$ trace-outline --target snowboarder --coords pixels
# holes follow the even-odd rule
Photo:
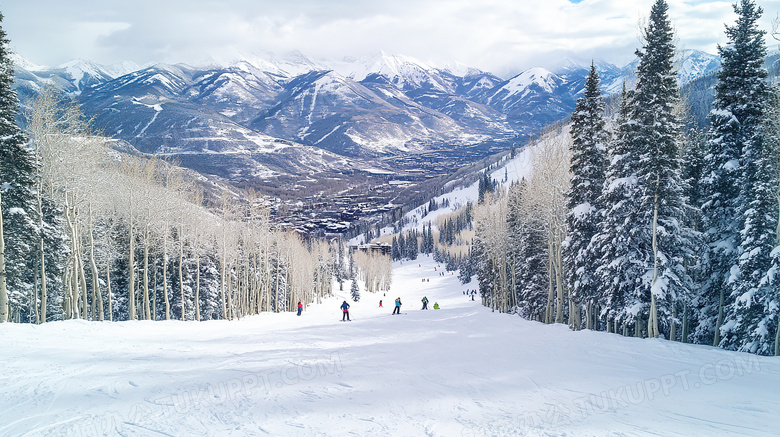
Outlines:
[[[341,308],[343,311],[342,321],[350,321],[349,313],[349,309],[350,305],[348,304],[346,300],[344,300],[342,306],[341,304]]]
[[[439,304],[436,302],[435,301],[433,308],[436,310],[440,309]]]
[[[302,312],[303,308],[302,302],[300,300],[298,303],[298,311],[297,315],[300,316]]]
[[[421,301],[422,301],[422,310],[425,310],[429,309],[427,307],[428,301],[427,297],[423,297]]]
[[[401,302],[400,297],[395,300],[395,307],[392,314],[400,314]]]

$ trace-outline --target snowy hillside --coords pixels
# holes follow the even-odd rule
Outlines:
[[[429,222],[435,223],[437,217],[453,212],[469,203],[475,204],[478,200],[478,180],[466,186],[456,186],[455,182],[449,191],[432,199],[439,205],[446,204],[450,206],[440,208],[434,211],[427,211],[427,204],[418,207],[409,211],[405,215],[409,223],[404,229],[414,228],[421,232],[423,225]],[[490,173],[491,178],[502,183],[506,186],[531,176],[532,170],[531,158],[533,151],[533,146],[528,146],[519,150],[514,158],[507,155]],[[386,228],[387,233],[391,233],[393,228]],[[568,132],[568,128],[564,128],[562,132]]]
[[[780,420],[775,409],[780,403],[780,360],[658,340],[639,339],[592,331],[571,332],[565,325],[545,325],[495,313],[464,296],[458,278],[425,258],[395,265],[394,285],[387,296],[363,294],[360,303],[351,302],[352,322],[342,322],[339,307],[350,287],[319,305],[309,305],[300,318],[291,313],[265,314],[235,321],[185,322],[56,322],[43,325],[3,324],[0,339],[3,395],[0,399],[0,435],[17,436],[346,436],[672,436],[775,436]],[[442,306],[439,310],[420,311],[420,300],[424,295]],[[404,304],[401,316],[390,316],[393,299],[400,296]]]

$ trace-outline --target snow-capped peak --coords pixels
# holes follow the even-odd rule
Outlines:
[[[64,69],[73,80],[75,84],[79,84],[86,75],[98,78],[100,77],[112,79],[114,78],[99,65],[92,62],[81,59],[75,59],[60,65],[56,68]]]
[[[485,72],[477,68],[472,67],[458,62],[452,62],[446,64],[443,69],[444,71],[448,72],[453,75],[461,77],[473,76],[475,75],[484,74]]]
[[[697,50],[683,50],[681,54],[681,58],[677,75],[680,83],[684,84],[689,82],[710,72],[719,68],[721,62],[719,57]]]
[[[372,75],[379,75],[386,78],[397,87],[402,89],[408,87],[412,88],[429,87],[443,91],[447,91],[447,86],[439,79],[436,68],[410,56],[398,54],[389,54],[382,51],[368,58],[348,59],[340,63],[333,63],[334,69],[344,76],[359,82]]]
[[[11,53],[10,57],[14,65],[14,66],[23,68],[28,71],[37,71],[45,69],[46,67],[41,66],[20,55],[16,53]]]
[[[503,88],[509,91],[509,95],[513,95],[524,91],[533,85],[537,86],[546,92],[553,92],[555,87],[555,83],[561,79],[553,73],[546,69],[541,67],[533,67],[519,74],[510,80]]]

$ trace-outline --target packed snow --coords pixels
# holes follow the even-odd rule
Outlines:
[[[780,422],[776,409],[780,402],[780,363],[778,359],[653,339],[639,339],[592,331],[571,332],[565,325],[547,325],[493,312],[462,293],[475,284],[461,285],[453,272],[446,272],[429,258],[395,264],[394,285],[386,295],[363,292],[358,303],[349,300],[350,283],[320,304],[309,304],[300,318],[293,313],[265,314],[232,321],[187,322],[175,321],[96,322],[68,321],[37,325],[1,324],[0,435],[17,436],[348,436],[651,436],[775,436]],[[351,322],[343,322],[339,307],[345,298],[350,304]],[[422,296],[441,305],[441,309],[420,310]],[[390,315],[397,296],[403,301],[402,315]]]

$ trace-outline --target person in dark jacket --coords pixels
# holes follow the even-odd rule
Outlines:
[[[428,306],[428,301],[427,297],[423,297],[422,302],[422,310],[428,310],[427,304]]]
[[[348,321],[350,320],[349,313],[349,309],[350,305],[348,304],[346,300],[344,300],[342,306],[341,304],[341,308],[343,312],[342,321]]]

